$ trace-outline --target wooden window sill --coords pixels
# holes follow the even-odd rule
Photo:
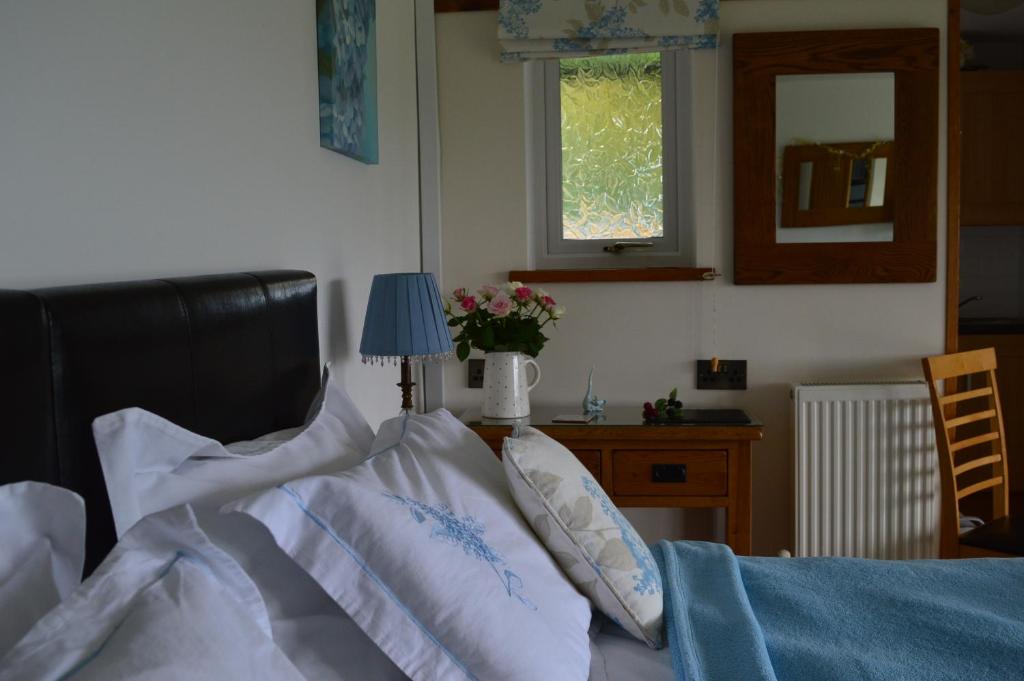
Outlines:
[[[509,272],[509,280],[527,283],[568,283],[601,282],[655,282],[678,281],[705,281],[705,276],[713,272],[712,268],[652,267],[650,268],[612,269],[533,270],[513,271]]]

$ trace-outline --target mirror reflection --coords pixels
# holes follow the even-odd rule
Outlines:
[[[776,142],[779,160],[777,202],[777,243],[892,241],[896,186],[892,167],[895,157],[895,73],[852,73],[837,74],[779,76],[776,81]]]

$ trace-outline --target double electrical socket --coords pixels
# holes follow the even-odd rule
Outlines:
[[[719,360],[718,371],[713,373],[710,360],[697,360],[697,368],[696,389],[701,390],[747,390],[747,360]]]

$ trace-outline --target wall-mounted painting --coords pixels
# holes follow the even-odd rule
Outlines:
[[[370,164],[378,163],[378,127],[375,0],[316,0],[318,53],[320,128],[321,146]]]

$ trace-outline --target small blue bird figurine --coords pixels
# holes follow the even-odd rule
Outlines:
[[[588,378],[588,383],[587,392],[582,403],[583,413],[587,415],[596,414],[602,414],[604,410],[607,401],[603,399],[599,399],[593,392],[593,381],[594,367],[591,367]]]

